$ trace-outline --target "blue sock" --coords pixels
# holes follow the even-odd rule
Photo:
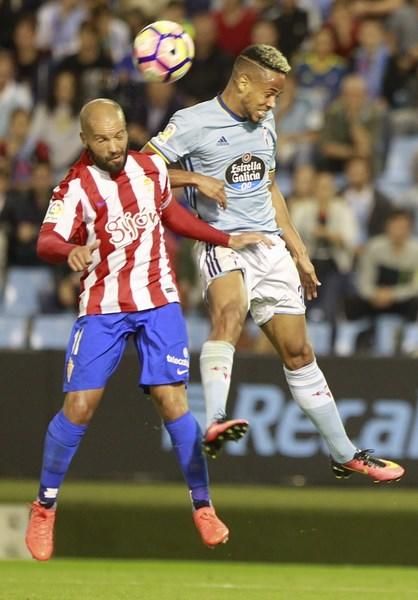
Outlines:
[[[88,426],[74,424],[67,419],[61,410],[50,422],[47,431],[45,438],[42,469],[41,472],[40,485],[38,497],[40,502],[43,506],[50,507],[56,502],[57,495],[75,453]]]
[[[189,412],[172,421],[166,422],[165,426],[170,436],[172,444],[184,477],[189,488],[193,505],[196,509],[210,505],[209,483],[207,465],[201,446],[202,442],[202,433],[198,423],[191,413]]]

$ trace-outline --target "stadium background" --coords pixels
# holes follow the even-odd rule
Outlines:
[[[234,55],[251,42],[272,43],[284,51],[293,68],[288,90],[276,108],[279,138],[277,174],[293,215],[303,223],[311,219],[308,205],[339,203],[354,226],[348,239],[344,266],[323,271],[325,301],[309,308],[309,331],[351,435],[362,445],[406,464],[409,473],[396,489],[375,488],[359,478],[334,485],[323,449],[309,424],[291,404],[281,370],[264,338],[248,323],[241,339],[231,394],[231,413],[250,414],[253,427],[247,441],[229,447],[221,461],[209,464],[217,503],[237,536],[213,558],[217,560],[321,563],[416,564],[410,549],[417,537],[416,500],[418,437],[416,356],[418,348],[418,328],[414,320],[406,322],[401,314],[347,321],[346,302],[356,288],[362,257],[373,235],[385,235],[385,221],[393,208],[406,208],[414,218],[418,207],[418,119],[417,115],[418,11],[417,1],[375,0],[368,2],[322,0],[146,2],[4,0],[0,2],[0,410],[4,430],[0,438],[0,554],[10,558],[24,553],[21,542],[26,516],[25,504],[35,492],[45,425],[61,403],[60,387],[63,351],[75,308],[77,279],[65,269],[50,269],[38,261],[33,248],[51,190],[80,151],[77,114],[82,101],[104,95],[119,100],[127,114],[132,147],[138,148],[165,124],[173,111],[217,94],[225,83]],[[207,559],[207,553],[198,547],[190,523],[186,498],[160,427],[147,402],[135,388],[136,358],[129,352],[107,390],[107,395],[63,489],[58,526],[57,556]],[[145,84],[130,63],[131,38],[142,26],[158,17],[179,21],[194,35],[198,54],[192,71],[176,85]],[[193,354],[190,394],[192,409],[202,418],[202,399],[196,355],[209,329],[188,242],[169,237],[187,318]],[[332,142],[341,141],[339,126],[347,108],[347,97],[361,96],[360,134],[346,133],[344,158],[333,156]],[[366,174],[356,183],[355,166]],[[372,227],[368,219],[371,211],[377,216]],[[416,241],[417,222],[410,233]],[[418,301],[415,288],[409,300]]]

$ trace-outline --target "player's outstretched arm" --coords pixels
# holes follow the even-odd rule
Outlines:
[[[268,237],[260,233],[256,233],[252,232],[234,235],[227,234],[209,225],[192,214],[178,203],[176,200],[172,199],[162,212],[162,221],[164,225],[176,233],[185,237],[203,241],[235,249],[240,249],[246,246],[261,243],[271,246],[273,243]]]
[[[271,188],[272,202],[276,212],[276,220],[278,225],[282,230],[282,236],[296,264],[307,299],[310,300],[317,297],[317,287],[321,285],[317,277],[314,267],[311,262],[304,244],[292,222],[283,196],[273,178]]]
[[[235,250],[239,250],[251,245],[262,244],[268,247],[272,247],[275,243],[265,235],[259,232],[245,232],[247,233],[235,234],[231,234],[228,246]]]

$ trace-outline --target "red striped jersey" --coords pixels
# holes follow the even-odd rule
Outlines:
[[[166,166],[159,156],[129,151],[124,169],[116,174],[110,174],[94,165],[85,151],[66,177],[54,190],[44,222],[53,224],[53,230],[67,241],[83,244],[91,244],[100,239],[100,247],[93,252],[93,261],[82,275],[79,308],[79,315],[140,311],[179,301],[175,278],[168,256],[161,219],[162,210],[171,202],[172,198]]]

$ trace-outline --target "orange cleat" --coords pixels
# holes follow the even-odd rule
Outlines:
[[[373,479],[375,483],[397,481],[405,474],[405,469],[401,466],[394,462],[387,460],[371,456],[372,450],[363,450],[355,453],[353,459],[345,463],[338,463],[331,460],[331,468],[337,478],[342,479],[346,479],[350,477],[353,472],[365,475]]]
[[[34,501],[31,506],[30,516],[25,539],[27,547],[31,554],[36,560],[43,561],[49,560],[53,553],[54,545],[54,528],[56,513],[56,508],[44,508],[38,501]]]
[[[230,441],[237,441],[245,435],[249,427],[248,421],[241,419],[225,420],[227,419],[220,419],[212,423],[207,430],[203,440],[203,448],[206,454],[212,458],[216,458],[218,454],[221,450],[225,442]]]
[[[227,527],[217,516],[213,507],[204,507],[193,511],[193,520],[204,544],[212,549],[217,545],[227,543],[229,536],[229,531]]]

